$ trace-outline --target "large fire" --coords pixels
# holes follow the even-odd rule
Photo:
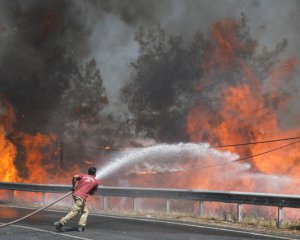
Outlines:
[[[278,112],[285,107],[290,97],[281,90],[294,73],[297,63],[296,58],[291,58],[273,65],[264,72],[260,71],[259,60],[254,58],[257,48],[255,41],[243,38],[239,30],[239,23],[231,19],[213,24],[211,35],[212,42],[207,47],[207,51],[204,55],[204,62],[201,67],[204,73],[197,87],[201,100],[189,113],[187,117],[187,129],[191,142],[208,142],[212,145],[266,140],[300,135],[300,129],[282,129],[278,119]],[[13,109],[7,102],[3,101],[0,107],[0,154],[1,160],[0,181],[30,182],[39,183],[69,183],[71,175],[78,172],[79,168],[75,166],[68,168],[68,176],[59,169],[58,162],[53,159],[57,156],[57,141],[55,136],[38,133],[33,136],[25,133],[18,133],[17,143],[24,148],[24,163],[25,173],[19,174],[15,162],[18,154],[15,142],[10,139],[9,135],[14,133],[13,123],[14,119]],[[204,172],[192,171],[187,173],[183,172],[169,175],[162,175],[157,178],[154,171],[139,177],[131,177],[128,181],[134,185],[145,186],[158,186],[177,187],[197,189],[204,189],[262,191],[275,191],[266,187],[261,188],[255,179],[251,179],[251,175],[245,175],[232,178],[232,172],[226,177],[227,165],[226,168],[221,167],[208,169]],[[300,165],[298,164],[300,157],[299,146],[295,145],[286,149],[248,160],[250,167],[247,171],[253,173],[277,176],[286,176],[291,178],[293,183],[283,190],[291,193],[297,191],[294,185],[298,183]],[[254,155],[268,150],[272,147],[281,146],[277,143],[270,145],[250,145],[246,147],[232,147],[225,149],[243,156]],[[189,168],[193,166],[186,160],[183,165]],[[224,176],[219,182],[213,181],[220,176]],[[184,181],[170,181],[175,178],[184,179]],[[110,150],[115,149],[110,147],[103,150]]]
[[[210,103],[201,102],[190,111],[187,120],[187,130],[192,142],[207,141],[213,144],[224,144],[257,141],[295,136],[299,136],[300,128],[288,130],[284,130],[280,126],[277,114],[288,103],[288,95],[280,91],[291,77],[295,70],[297,62],[295,58],[290,58],[268,69],[263,79],[257,72],[259,67],[249,61],[249,56],[255,53],[256,47],[253,42],[245,42],[239,37],[238,24],[234,21],[217,22],[213,27],[212,34],[214,42],[206,56],[206,60],[202,67],[205,73],[197,90],[201,93],[209,90],[214,95],[210,99]],[[294,182],[286,192],[297,192],[294,184],[298,182],[299,174],[299,164],[300,154],[299,145],[294,145],[286,149],[270,153],[250,160],[252,172],[267,174],[281,175],[291,177]],[[254,155],[281,145],[275,144],[263,144],[244,147],[232,147],[228,149],[243,156]],[[242,188],[249,190],[257,190],[253,179],[244,179],[241,184],[230,185],[231,189]],[[193,188],[204,187],[203,183],[196,180],[191,183]],[[209,182],[205,183],[210,186]]]
[[[5,132],[3,127],[1,125],[0,130],[0,144],[1,148],[2,148],[0,152],[1,166],[0,171],[1,181],[18,181],[19,179],[17,170],[14,164],[14,160],[16,155],[16,149],[14,145],[5,138]]]
[[[13,127],[13,123],[15,120],[15,116],[11,105],[10,105],[5,101],[1,101],[0,104],[0,145],[1,149],[0,154],[1,163],[0,174],[0,180],[3,181],[19,181],[18,172],[14,164],[14,160],[16,156],[16,148],[11,142],[7,140],[6,135],[6,131],[8,132],[12,131]]]
[[[55,135],[47,135],[39,133],[32,135],[25,133],[18,133],[17,136],[14,130],[13,125],[15,118],[12,106],[6,101],[2,100],[0,108],[1,109],[0,120],[0,144],[1,148],[0,155],[1,166],[0,171],[0,181],[20,182],[41,183],[70,183],[70,176],[79,170],[78,167],[74,166],[68,168],[68,175],[60,169],[57,159],[57,151],[58,147]],[[22,150],[24,153],[21,160],[24,161],[21,165],[24,167],[22,175],[18,170],[15,162],[17,157],[17,146],[21,146]]]

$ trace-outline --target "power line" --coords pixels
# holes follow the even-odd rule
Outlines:
[[[236,146],[240,146],[249,145],[258,144],[267,143],[283,141],[298,139],[300,139],[300,136],[296,137],[286,138],[279,139],[269,140],[264,141],[250,142],[234,144],[221,145],[215,146],[211,146],[208,148],[220,148]]]
[[[113,147],[107,146],[105,147],[96,147],[96,149],[108,151],[120,150],[124,150],[126,148],[122,147]]]
[[[300,140],[298,140],[291,143],[275,148],[272,149],[264,152],[248,156],[240,158],[239,159],[228,162],[221,163],[217,164],[211,165],[195,168],[193,168],[181,170],[167,171],[154,173],[157,174],[174,173],[182,172],[186,172],[191,171],[200,170],[208,168],[216,167],[218,166],[225,165],[237,162],[242,161],[259,156],[275,151],[292,145],[297,143],[300,142]]]
[[[221,145],[213,146],[208,147],[210,148],[222,148],[226,147],[241,146],[250,145],[259,144],[268,143],[284,141],[299,139],[300,139],[300,136],[297,137],[285,138],[269,140],[262,141],[250,142],[243,143],[231,144]],[[130,149],[130,147],[120,147],[102,146],[98,146],[100,147],[96,147],[96,149],[103,150],[123,150]],[[137,148],[136,146],[135,148]]]
[[[241,146],[250,145],[259,144],[268,143],[284,141],[299,139],[300,139],[300,136],[297,137],[285,138],[269,140],[262,141],[250,142],[242,143],[232,144],[220,145],[207,147],[210,148],[222,148],[226,147]],[[96,147],[96,149],[110,151],[116,151],[129,149],[132,147],[120,147],[102,146],[98,146],[100,147]],[[142,148],[144,147],[140,146],[138,146]],[[133,147],[136,148],[137,148],[137,146]]]

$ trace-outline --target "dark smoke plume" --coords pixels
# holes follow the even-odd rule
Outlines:
[[[284,55],[299,54],[294,50],[299,48],[299,0],[286,0],[284,5],[281,0],[230,0],[226,1],[196,0],[151,0],[147,1],[137,0],[89,0],[83,1],[51,0],[0,0],[0,95],[14,106],[16,117],[15,125],[18,129],[31,133],[41,132],[48,133],[60,133],[61,129],[57,128],[64,121],[69,129],[79,124],[63,115],[63,98],[73,87],[70,81],[78,72],[78,67],[85,64],[94,58],[101,70],[101,75],[107,94],[106,107],[101,108],[101,114],[112,114],[101,121],[88,122],[90,127],[82,123],[82,128],[87,128],[84,136],[89,145],[108,144],[115,142],[131,133],[130,122],[132,118],[132,112],[126,116],[132,102],[123,102],[120,97],[121,90],[132,83],[136,69],[130,68],[130,63],[136,63],[140,56],[141,46],[134,38],[140,26],[147,30],[159,26],[164,32],[167,40],[172,35],[173,47],[166,41],[167,50],[163,60],[173,60],[167,72],[170,77],[163,82],[165,88],[176,77],[177,87],[164,92],[159,86],[160,82],[156,74],[147,77],[155,77],[155,84],[151,85],[145,100],[156,98],[149,115],[157,118],[157,112],[167,109],[166,116],[160,115],[162,123],[153,125],[163,128],[160,134],[153,134],[158,140],[173,141],[187,140],[187,136],[180,134],[175,135],[173,129],[179,128],[183,131],[185,127],[185,115],[189,108],[193,84],[200,77],[196,66],[199,59],[192,59],[191,63],[186,64],[184,60],[191,44],[197,42],[193,37],[199,32],[206,36],[212,23],[225,19],[239,19],[242,11],[247,16],[253,39],[260,43],[258,51],[265,46],[270,50],[275,49],[277,43],[286,37],[288,41]],[[295,110],[298,106],[297,92],[300,87],[300,81],[295,78],[286,88],[294,91],[288,107],[283,111],[281,124],[289,127],[298,124],[299,114]],[[191,72],[187,68],[193,65],[193,72],[188,79],[189,83],[185,85],[185,75]],[[181,94],[179,99],[176,94],[186,87],[189,94]],[[167,113],[181,114],[180,118]],[[181,103],[180,109],[176,105],[176,101]],[[168,116],[174,121],[170,125]],[[157,95],[148,96],[151,92]],[[138,94],[144,94],[145,89]],[[170,56],[175,52],[177,56]],[[189,65],[186,69],[183,64]],[[146,102],[144,106],[151,104]],[[99,140],[100,134],[103,139]]]
[[[289,43],[285,54],[295,53],[295,49],[299,48],[299,35],[298,31],[299,13],[299,2],[295,0],[287,0],[283,6],[282,1],[274,0],[231,0],[227,1],[191,0],[182,1],[178,0],[147,1],[133,0],[110,0],[68,1],[62,0],[46,1],[30,0],[26,1],[18,0],[0,0],[0,19],[0,84],[0,91],[14,106],[17,112],[18,126],[34,132],[41,128],[47,128],[52,112],[56,110],[62,93],[70,87],[68,79],[76,65],[84,63],[94,57],[100,67],[109,100],[109,104],[105,111],[118,115],[126,110],[126,106],[120,102],[119,94],[121,89],[131,79],[129,64],[138,58],[139,45],[134,40],[134,35],[139,26],[150,27],[159,25],[169,34],[182,37],[184,42],[189,42],[197,30],[206,33],[212,23],[218,20],[232,18],[237,19],[243,11],[249,19],[251,33],[256,40],[270,49],[274,48],[278,42],[282,41],[283,36],[287,38]],[[292,113],[297,104],[296,100],[291,102],[290,108],[286,112]],[[299,89],[299,81],[294,81],[294,88]],[[286,120],[282,122],[291,125],[295,122]]]
[[[46,127],[51,115],[61,100],[61,95],[69,86],[69,78],[76,67],[78,58],[89,55],[87,43],[88,33],[77,16],[79,9],[70,1],[64,1],[56,0],[54,1],[0,1],[1,17],[0,21],[1,27],[0,36],[1,34],[0,67],[0,91],[11,103],[15,108],[18,121],[17,124],[20,128],[30,132],[40,131]]]

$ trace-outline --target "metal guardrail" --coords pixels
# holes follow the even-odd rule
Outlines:
[[[108,203],[107,197],[112,196],[125,197],[129,197],[133,198],[133,210],[136,210],[136,206],[135,202],[137,198],[159,198],[166,199],[166,208],[167,212],[170,212],[170,200],[177,199],[199,201],[199,212],[200,216],[204,216],[204,202],[208,201],[209,202],[235,203],[237,204],[237,220],[241,222],[242,216],[242,205],[245,204],[255,205],[272,206],[278,207],[278,212],[277,225],[279,228],[282,224],[283,218],[283,207],[296,208],[300,208],[300,195],[275,194],[244,192],[220,191],[205,191],[197,190],[175,189],[138,188],[112,187],[103,187],[101,186],[95,194],[103,196],[103,210],[107,209]],[[72,185],[56,185],[34,184],[29,184],[5,182],[0,182],[0,189],[10,190],[10,201],[14,202],[14,191],[41,192],[42,194],[42,203],[45,203],[45,193],[65,193],[69,191]]]

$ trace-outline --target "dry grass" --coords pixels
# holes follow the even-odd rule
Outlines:
[[[113,215],[120,216],[126,216],[144,218],[151,219],[164,220],[196,224],[217,225],[217,226],[228,227],[238,229],[245,229],[250,231],[276,234],[280,234],[287,235],[285,234],[295,235],[300,237],[300,221],[291,221],[283,222],[282,228],[278,229],[276,226],[276,219],[272,220],[268,219],[252,217],[250,216],[243,218],[241,222],[235,222],[235,214],[228,214],[221,216],[223,217],[211,216],[201,217],[195,214],[186,214],[181,212],[177,212],[173,211],[168,214],[163,212],[149,211],[138,211],[134,212],[130,211],[123,211],[112,210],[108,211],[99,211],[96,213]]]
[[[300,237],[300,220],[287,221],[283,222],[282,228],[278,229],[276,226],[276,219],[266,219],[262,217],[252,216],[247,216],[243,218],[241,222],[236,222],[236,217],[234,211],[224,212],[219,216],[210,216],[200,217],[199,215],[191,213],[185,213],[178,211],[172,211],[168,213],[150,210],[126,211],[121,211],[118,209],[110,209],[105,211],[101,210],[97,210],[93,209],[91,212],[98,214],[103,214],[119,216],[136,217],[157,220],[164,220],[187,223],[196,224],[214,225],[239,229],[245,229],[251,231],[278,234],[288,234],[295,235]],[[14,206],[28,207],[39,208],[43,206],[40,204],[30,204],[14,203],[13,207]],[[62,206],[54,206],[49,209],[63,210],[67,211],[70,209]],[[5,205],[5,202],[0,204]],[[7,205],[12,205],[10,204],[6,204]]]

